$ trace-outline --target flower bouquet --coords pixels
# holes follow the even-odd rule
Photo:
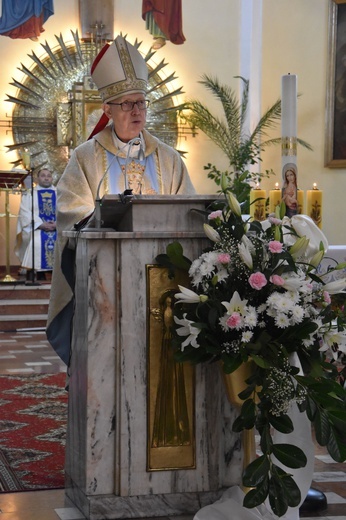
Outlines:
[[[180,267],[188,266],[192,288],[179,286],[174,309],[176,361],[198,363],[221,361],[225,373],[232,373],[245,363],[252,362],[253,371],[239,396],[243,404],[232,428],[236,433],[254,428],[259,432],[261,454],[244,469],[242,479],[244,487],[251,488],[244,498],[244,506],[250,508],[260,505],[268,498],[273,512],[279,516],[283,516],[289,507],[297,507],[302,500],[300,490],[291,473],[281,468],[303,468],[308,461],[302,449],[292,444],[274,443],[273,430],[289,435],[294,428],[288,409],[293,405],[306,415],[313,425],[318,443],[326,448],[335,461],[340,462],[346,460],[346,392],[339,379],[339,360],[346,351],[345,277],[331,277],[332,273],[341,273],[346,264],[330,266],[323,272],[320,267],[328,246],[326,238],[309,217],[300,215],[287,219],[283,203],[265,222],[243,221],[240,205],[232,192],[223,186],[223,196],[214,202],[208,212],[208,224],[204,224],[205,233],[211,241],[211,246],[192,262],[185,257],[179,243],[169,244],[166,255],[160,255],[159,261]]]

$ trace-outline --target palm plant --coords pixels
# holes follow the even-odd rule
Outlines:
[[[221,102],[224,113],[223,119],[214,116],[207,107],[201,101],[193,99],[186,104],[188,111],[185,115],[186,121],[195,129],[200,129],[219,147],[229,160],[230,170],[222,172],[210,163],[203,168],[209,172],[208,177],[214,180],[218,186],[221,182],[221,177],[226,178],[230,189],[235,195],[242,206],[242,213],[249,213],[249,195],[252,183],[257,183],[262,178],[274,173],[272,170],[267,170],[263,173],[251,172],[248,167],[261,161],[261,153],[267,145],[281,144],[281,137],[263,140],[267,135],[267,130],[273,127],[281,117],[281,100],[279,99],[264,113],[255,127],[250,134],[246,132],[245,127],[249,98],[249,81],[240,76],[235,76],[243,81],[243,90],[240,103],[235,93],[229,86],[220,84],[217,79],[204,74],[200,83],[213,93],[216,98]],[[311,149],[310,145],[299,139],[297,141],[305,147]]]

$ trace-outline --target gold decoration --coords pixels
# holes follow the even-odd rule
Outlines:
[[[169,269],[156,265],[147,267],[147,300],[148,312],[147,316],[148,346],[148,446],[147,471],[181,469],[190,469],[195,468],[195,395],[195,371],[192,365],[174,362],[172,340],[174,295],[178,290],[178,284],[187,283],[187,272],[176,273],[171,279]]]
[[[296,156],[297,154],[297,138],[295,137],[283,137],[281,141],[282,145],[282,156]]]

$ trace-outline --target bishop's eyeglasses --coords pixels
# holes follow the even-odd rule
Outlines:
[[[134,107],[136,104],[139,110],[144,110],[148,108],[150,104],[150,101],[145,99],[146,100],[130,101],[125,101],[121,103],[109,102],[106,104],[111,105],[116,105],[120,106],[122,111],[129,112],[127,111],[132,111]]]

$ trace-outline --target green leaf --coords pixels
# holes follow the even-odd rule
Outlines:
[[[281,485],[289,507],[296,507],[300,504],[301,498],[301,493],[299,488],[294,480],[291,475],[287,474],[283,469],[275,465],[274,467],[275,471],[280,478],[281,482]]]
[[[331,430],[329,440],[327,447],[329,453],[334,460],[338,462],[344,462],[346,459],[346,448],[345,439],[341,439],[337,434],[333,428]]]
[[[321,409],[317,409],[314,420],[314,424],[316,439],[321,446],[325,446],[328,442],[330,433],[330,426],[327,414]]]
[[[172,264],[177,267],[188,271],[191,265],[191,261],[185,257],[184,257],[183,253],[183,249],[180,243],[178,242],[174,242],[167,245],[166,250],[167,255],[169,258]]]
[[[306,456],[302,450],[298,447],[290,444],[273,444],[273,453],[276,458],[284,465],[290,468],[298,469],[306,466],[307,460]]]
[[[269,363],[263,358],[259,356],[252,354],[251,357],[253,360],[259,367],[264,368],[268,368],[270,367],[270,363]]]
[[[272,452],[273,441],[272,438],[269,425],[267,425],[262,429],[260,437],[260,447],[262,451],[264,454],[268,454]]]
[[[292,421],[288,415],[274,416],[269,414],[268,418],[271,425],[278,431],[286,434],[291,433],[294,429],[294,427]]]
[[[243,484],[248,487],[254,487],[264,480],[265,477],[267,476],[270,469],[270,464],[268,458],[263,455],[256,459],[250,464],[245,468],[243,475]]]
[[[263,504],[268,495],[269,489],[269,480],[266,476],[256,487],[249,490],[245,496],[243,503],[244,507],[249,508],[253,508]]]
[[[288,508],[288,502],[281,484],[281,480],[275,475],[272,476],[269,482],[269,502],[272,509],[274,513],[278,516],[283,516],[286,512]]]
[[[328,418],[329,420],[336,428],[342,432],[346,432],[346,412],[340,411],[331,411],[329,412],[328,413]]]

